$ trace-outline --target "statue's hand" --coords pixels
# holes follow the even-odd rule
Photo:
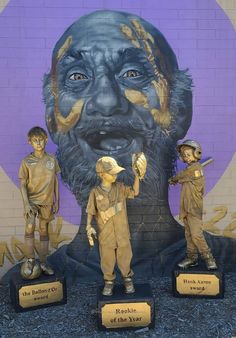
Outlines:
[[[132,167],[134,174],[138,176],[140,178],[138,179],[143,179],[145,175],[147,167],[147,161],[145,156],[144,153],[140,152],[142,153],[137,153],[132,155]]]
[[[26,218],[30,218],[34,212],[32,206],[29,204],[25,204],[24,207],[24,213],[26,217]]]
[[[93,235],[95,239],[97,238],[97,234],[95,229],[91,226],[89,224],[86,228],[87,233],[87,237],[89,241],[90,246],[94,246],[94,242]]]

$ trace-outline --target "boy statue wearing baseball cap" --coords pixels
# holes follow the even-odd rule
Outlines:
[[[25,233],[25,242],[27,251],[26,256],[27,260],[22,266],[21,273],[24,278],[29,279],[33,279],[34,269],[36,263],[34,251],[34,237],[36,222],[36,216],[39,220],[40,250],[39,254],[41,271],[48,275],[52,275],[55,273],[52,269],[46,262],[46,258],[48,254],[49,239],[48,236],[48,224],[54,217],[54,213],[58,212],[59,204],[59,195],[57,175],[60,171],[58,163],[55,157],[45,152],[45,147],[48,139],[46,131],[40,127],[32,127],[28,133],[28,143],[32,146],[34,151],[24,158],[21,164],[19,171],[20,186],[24,207],[24,214],[26,222]]]
[[[185,268],[198,265],[198,254],[199,252],[206,264],[208,270],[213,270],[218,268],[205,239],[202,228],[203,198],[205,182],[202,165],[199,163],[202,153],[200,145],[196,141],[190,140],[186,140],[176,148],[179,153],[179,156],[182,161],[187,164],[187,168],[178,173],[177,175],[169,179],[169,183],[172,184],[180,183],[182,185],[179,217],[183,221],[185,228],[185,236],[187,243],[187,257],[177,265],[181,268]]]
[[[126,293],[134,293],[135,291],[132,280],[133,273],[130,267],[132,255],[132,251],[130,241],[130,236],[126,206],[126,198],[132,199],[139,194],[139,180],[145,176],[147,162],[143,153],[133,154],[133,171],[135,175],[134,183],[132,187],[126,186],[122,183],[116,182],[117,174],[125,169],[119,166],[114,158],[105,156],[99,159],[96,164],[96,172],[101,181],[100,185],[91,190],[87,206],[87,234],[90,244],[93,245],[93,240],[92,236],[96,236],[96,231],[91,224],[93,217],[96,219],[98,236],[99,247],[101,266],[105,282],[103,291],[103,295],[110,296],[112,295],[115,277],[114,269],[116,262],[122,275]]]

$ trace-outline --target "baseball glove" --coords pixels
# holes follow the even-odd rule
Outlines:
[[[147,165],[147,161],[145,156],[144,153],[140,152],[141,153],[136,153],[132,155],[132,168],[134,173],[138,176],[140,180],[144,178],[146,171]]]

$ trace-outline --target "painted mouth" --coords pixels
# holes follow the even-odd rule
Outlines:
[[[87,141],[90,146],[90,147],[94,149],[94,151],[98,152],[102,151],[103,152],[119,152],[123,150],[128,148],[132,143],[133,140],[125,135],[125,137],[122,133],[118,132],[112,132],[100,131],[90,135],[86,141]]]

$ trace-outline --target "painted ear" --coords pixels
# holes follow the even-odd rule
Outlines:
[[[183,138],[186,134],[191,124],[192,118],[192,78],[188,75],[187,70],[183,71],[177,69],[172,79],[170,89],[170,94],[169,107],[171,114],[171,124],[169,129],[171,137],[176,141]]]

